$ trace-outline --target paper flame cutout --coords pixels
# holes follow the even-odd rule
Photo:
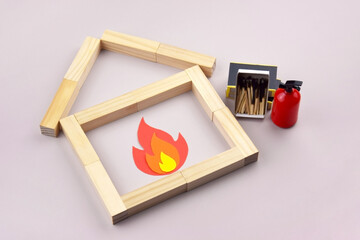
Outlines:
[[[144,150],[133,147],[133,155],[134,161],[138,169],[147,174],[152,175],[166,175],[176,171],[183,165],[187,157],[188,151],[188,146],[183,136],[179,133],[176,141],[167,133],[161,130],[152,127],[145,123],[144,118],[142,118],[139,125],[138,132],[138,139],[140,144]]]

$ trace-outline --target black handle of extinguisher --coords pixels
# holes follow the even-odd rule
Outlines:
[[[300,91],[300,86],[302,86],[303,82],[298,80],[289,80],[284,84],[285,83],[280,83],[279,88],[285,89],[288,92],[292,92],[292,90],[293,88],[299,91]]]

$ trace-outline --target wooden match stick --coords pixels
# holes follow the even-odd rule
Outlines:
[[[250,105],[250,114],[253,115],[254,113],[254,104],[253,102],[254,98],[253,94],[254,92],[253,87],[254,79],[253,79],[250,86],[250,93],[251,97],[249,98],[251,98]]]
[[[254,114],[257,115],[258,113],[258,108],[259,108],[258,104],[259,100],[258,95],[258,89],[255,89],[255,95],[254,110]]]
[[[247,103],[248,109],[247,113],[250,114],[252,114],[251,103],[251,83],[252,79],[250,76],[247,81]]]
[[[262,98],[260,104],[260,115],[264,115],[264,101],[265,103],[264,98]]]
[[[236,88],[236,95],[235,110],[236,110],[240,99],[240,95],[239,97],[240,94],[240,92],[239,88]]]
[[[243,77],[238,75],[237,80],[237,96],[236,107],[235,111],[236,113],[240,112],[242,98],[243,96],[242,92],[243,93],[242,89],[244,84],[244,79]]]
[[[237,114],[240,110],[240,105],[242,97],[241,92],[242,94],[241,88],[239,85],[237,92],[237,99],[236,108],[236,112]]]
[[[243,92],[243,98],[241,104],[241,111],[239,112],[244,113],[245,113],[247,104],[246,105],[247,99],[247,92],[244,87]]]
[[[245,113],[248,114],[250,113],[250,103],[249,105],[250,102],[248,96],[248,94],[249,96],[248,91],[245,92],[246,97],[245,102]]]
[[[259,113],[260,115],[264,115],[265,113],[265,99],[266,83],[266,79],[262,78],[260,80],[260,106]]]
[[[256,102],[257,92],[259,84],[259,81],[257,78],[253,79],[252,86],[252,100],[253,112],[251,113],[256,114],[256,110],[257,110],[256,106]]]
[[[241,95],[240,100],[238,107],[239,113],[244,113],[242,109],[244,108],[245,101],[246,99],[246,94],[245,96],[246,92],[244,86],[241,91]]]

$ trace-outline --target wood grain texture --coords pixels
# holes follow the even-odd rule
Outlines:
[[[82,128],[85,132],[101,126],[121,118],[131,114],[137,112],[137,104],[132,94],[126,94],[104,102],[84,110],[74,114]]]
[[[97,57],[99,54],[101,49],[100,46],[100,39],[95,38],[91,37],[87,37],[83,43],[75,58],[71,64],[65,76],[65,80],[66,79],[78,82],[78,88],[81,88],[92,67],[95,62]]]
[[[229,109],[226,107],[221,109],[214,112],[214,116],[213,121],[216,126],[219,130],[225,139],[231,147],[238,147],[243,155],[244,157],[248,157],[258,153],[257,149],[243,129],[233,115]]]
[[[180,172],[176,172],[157,181],[147,185],[129,193],[122,195],[122,198],[128,211],[128,215],[130,216],[139,212],[145,209],[155,205],[168,199],[184,192],[186,192],[186,182],[184,177]]]
[[[125,34],[109,30],[106,30],[101,38],[101,47],[106,50],[122,53],[143,59],[151,61],[156,62],[156,52],[160,44],[159,42],[146,39]]]
[[[163,101],[181,94],[192,89],[191,80],[185,72],[180,72],[169,77],[123,95],[107,101],[74,114],[84,131],[88,131],[131,114],[149,107]]]
[[[195,188],[213,180],[244,166],[245,164],[245,157],[242,153],[238,147],[234,147],[209,159],[205,160],[186,169],[181,171],[187,183],[187,192]]]
[[[185,70],[188,75],[192,81],[192,89],[194,94],[202,106],[209,117],[211,119],[213,119],[213,112],[217,111],[217,110],[225,107],[225,105],[211,84],[202,71],[199,66],[195,66]]]
[[[216,65],[216,58],[195,52],[176,47],[161,43],[157,51],[157,62],[163,64],[171,66],[178,68],[183,69],[189,68],[198,64],[207,77],[211,77]]]
[[[71,144],[76,153],[84,166],[91,164],[100,160],[98,156],[92,146],[76,119],[74,115],[72,115],[67,117],[60,120],[60,123],[64,132],[64,133]]]
[[[211,77],[216,65],[216,58],[203,54],[169,45],[160,42],[138,37],[125,34],[109,30],[106,30],[101,39],[101,47],[106,50],[122,53],[136,57],[182,69],[186,69],[195,65],[199,65],[206,75],[206,76]]]
[[[138,110],[139,111],[159,103],[168,99],[179,95],[191,90],[192,86],[191,80],[184,71],[179,73],[178,73],[169,77],[148,85],[139,89],[135,90],[131,93],[137,102]]]
[[[104,204],[108,212],[111,217],[113,224],[122,220],[127,217],[127,210],[124,203],[121,198],[111,180],[101,162],[98,161],[88,165],[85,168],[97,192]]]
[[[108,50],[126,54],[156,62],[159,56],[159,63],[163,63],[172,66],[183,69],[194,65],[199,64],[205,73],[210,77],[215,67],[215,58],[202,54],[164,44],[154,41],[124,34],[115,32],[107,29],[100,40],[95,38],[87,37],[81,47],[66,74],[62,85],[61,85],[40,126],[42,134],[53,136],[57,136],[60,129],[58,121],[67,115],[94,63],[102,48]],[[189,70],[188,75],[194,74],[195,84],[189,87],[187,82],[167,91],[159,92],[168,86],[153,86],[155,90],[159,90],[149,97],[150,91],[146,92],[143,96],[137,97],[137,106],[139,111],[143,109],[183,93],[194,86],[199,85],[194,92],[199,99],[204,99],[201,103],[208,113],[212,116],[209,111],[213,111],[211,101],[204,103],[208,100],[206,97],[206,90],[202,89],[206,86],[200,84],[201,75],[197,75],[196,71]],[[133,106],[129,104],[126,109],[122,109],[113,114],[105,114],[100,120],[90,119],[92,117],[99,117],[95,114],[90,116],[85,110],[83,115],[77,116],[85,131],[90,130],[133,112]],[[75,89],[71,90],[70,83],[64,83],[68,81],[72,81],[76,82]],[[83,122],[85,117],[89,117],[89,121]],[[173,78],[186,78],[183,76],[177,76]],[[216,98],[213,102],[217,102]],[[211,84],[208,85],[212,88]]]
[[[45,115],[40,124],[41,133],[45,135],[55,137],[59,135],[60,127],[59,120],[63,117],[67,115],[76,98],[78,94],[79,90],[76,82],[70,80],[64,79],[61,84],[56,93]]]
[[[83,43],[75,58],[69,68],[64,78],[45,115],[40,125],[41,133],[45,135],[50,136],[57,137],[60,131],[60,127],[59,120],[64,117],[68,114],[78,94],[80,89],[92,67],[100,51],[100,40],[92,37],[87,37]]]

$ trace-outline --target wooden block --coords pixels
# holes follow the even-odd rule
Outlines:
[[[240,150],[236,147],[230,149],[211,158],[194,165],[186,169],[181,171],[186,180],[187,184],[187,192],[197,187],[213,180],[229,173],[245,165],[245,157]]]
[[[128,215],[130,216],[170,198],[187,191],[186,190],[186,181],[181,172],[176,172],[157,181],[140,188],[136,190],[126,194],[122,196],[122,198],[128,211]]]
[[[77,82],[78,82],[78,88],[81,88],[93,65],[96,59],[100,52],[100,39],[95,38],[91,37],[87,37],[83,43],[75,58],[69,68],[65,75],[65,79],[71,80]]]
[[[160,44],[159,42],[146,39],[116,32],[110,30],[106,30],[101,38],[101,45],[103,49],[120,53],[128,54],[129,55],[151,61],[156,62],[156,52]]]
[[[192,89],[191,80],[185,72],[181,72],[172,76],[128,93],[97,105],[84,110],[75,114],[74,114],[84,131],[88,131],[136,112],[181,94]]]
[[[118,193],[115,188],[95,151],[91,145],[85,134],[73,114],[71,116],[61,119],[60,123],[67,138],[71,144],[85,168],[96,189],[106,208],[112,219],[112,222],[115,223],[127,217],[127,213],[126,208]]]
[[[213,112],[225,107],[225,105],[211,84],[202,71],[199,66],[195,66],[185,70],[186,72],[189,76],[192,81],[192,89],[194,94],[202,106],[209,117],[211,119],[213,119]]]
[[[216,58],[195,52],[183,49],[165,44],[161,43],[157,51],[157,62],[163,64],[171,66],[182,69],[187,69],[198,64],[207,77],[211,77],[216,65]]]
[[[231,147],[238,147],[244,157],[249,157],[259,152],[245,132],[233,115],[227,107],[221,109],[214,112],[214,117],[213,121],[216,126],[219,130],[225,139]]]
[[[81,47],[76,56],[74,60],[70,66],[59,88],[40,125],[41,133],[45,135],[54,137],[58,136],[60,129],[59,120],[64,117],[68,114],[76,98],[81,87],[92,67],[100,51],[100,40],[92,37],[87,37]]]
[[[106,30],[101,39],[101,47],[106,50],[127,54],[133,56],[151,61],[160,63],[182,69],[186,69],[195,65],[199,65],[208,77],[211,77],[216,65],[216,59],[213,57],[187,50],[165,44],[159,42],[129,35],[109,30]]]
[[[258,160],[259,152],[255,152],[254,154],[250,155],[245,158],[245,165],[247,165],[254,162]]]
[[[48,109],[45,115],[40,124],[41,133],[45,135],[54,137],[58,136],[60,128],[59,120],[63,117],[67,115],[76,98],[78,94],[79,90],[75,81],[64,79],[61,84]]]
[[[88,165],[85,168],[90,178],[106,208],[108,212],[111,217],[113,224],[117,223],[127,217],[127,210],[124,203],[121,198],[111,180],[101,162],[98,161]]]
[[[138,110],[139,111],[171,98],[179,95],[191,90],[192,86],[191,80],[184,71],[164,79],[148,85],[139,89],[130,92],[133,96],[137,102]]]
[[[125,94],[115,98],[84,110],[75,114],[74,114],[77,120],[85,132],[101,126],[131,114],[137,112],[137,104],[132,94]]]
[[[88,139],[74,116],[75,115],[72,115],[67,117],[60,120],[60,123],[65,134],[82,163],[85,166],[99,161],[99,158]]]

